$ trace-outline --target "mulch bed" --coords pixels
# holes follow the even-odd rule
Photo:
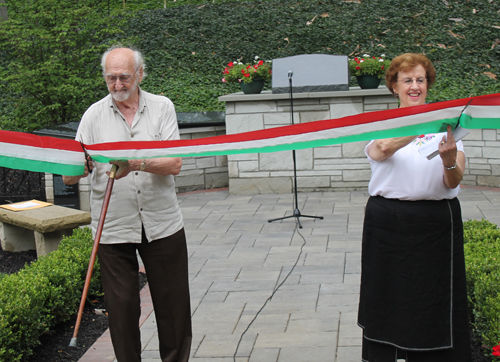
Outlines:
[[[40,339],[41,345],[36,348],[32,356],[24,361],[29,362],[77,362],[100,336],[108,329],[108,319],[106,314],[96,314],[95,311],[105,310],[104,297],[98,297],[87,301],[82,318],[77,337],[77,347],[68,347],[73,335],[74,328],[76,321],[76,313],[69,321],[58,324],[50,332],[43,335]],[[10,274],[15,273],[37,259],[36,252],[34,250],[19,252],[6,252],[0,247],[0,273]],[[139,281],[141,288],[147,283],[147,276],[143,273],[139,273]]]

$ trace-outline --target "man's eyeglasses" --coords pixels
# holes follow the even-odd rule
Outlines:
[[[123,74],[119,76],[111,74],[109,74],[105,75],[105,79],[108,84],[112,84],[116,83],[118,79],[119,79],[121,83],[125,83],[126,84],[130,83],[132,79],[135,75],[139,68],[137,68],[135,72],[131,75]]]
[[[426,84],[427,80],[423,77],[418,77],[420,78],[407,78],[402,80],[398,80],[398,82],[400,82],[406,86],[408,86],[412,85],[414,81],[418,84],[416,85],[422,85]]]

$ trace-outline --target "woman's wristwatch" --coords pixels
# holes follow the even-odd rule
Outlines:
[[[447,167],[443,165],[446,170],[452,170],[456,168],[457,164],[456,162],[455,165],[451,167]]]
[[[144,171],[147,165],[146,163],[146,159],[143,159],[141,164],[140,167],[140,171]]]

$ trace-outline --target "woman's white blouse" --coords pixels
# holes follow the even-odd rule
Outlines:
[[[418,149],[434,137],[442,138],[446,133],[441,133],[437,134],[429,134],[422,137],[418,137],[409,144],[396,152],[390,157],[380,162],[370,158],[367,153],[367,148],[371,145],[372,141],[365,147],[365,153],[370,161],[371,167],[372,175],[369,185],[369,194],[372,196],[382,196],[389,199],[412,200],[432,200],[451,199],[457,196],[460,191],[460,185],[453,189],[448,188],[444,182],[444,169],[441,157],[438,155],[430,160],[424,157],[419,153]],[[462,141],[456,141],[458,152],[464,152]]]

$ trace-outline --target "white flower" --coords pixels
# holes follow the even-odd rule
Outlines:
[[[379,59],[379,62],[383,62],[384,60],[383,59]]]
[[[370,57],[370,55],[368,54],[363,54],[363,57]]]
[[[385,54],[382,54],[381,57],[385,57]]]
[[[259,58],[259,56],[255,56],[255,60],[258,60]]]

